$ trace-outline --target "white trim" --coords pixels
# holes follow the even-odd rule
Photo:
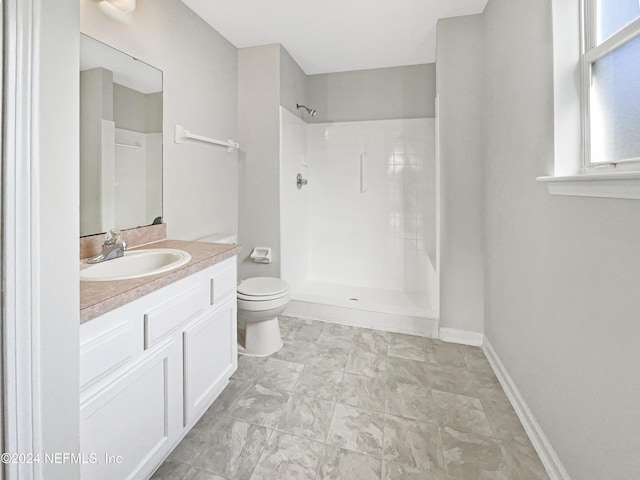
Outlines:
[[[439,316],[440,308],[440,298],[441,244],[442,221],[441,208],[442,203],[441,196],[442,189],[441,186],[441,165],[440,132],[440,114],[439,97],[436,91],[435,104],[435,195],[435,219],[436,223],[435,248],[435,295],[432,295],[432,307]]]
[[[571,480],[570,477],[548,439],[532,413],[523,397],[487,338],[485,337],[482,349],[508,398],[531,441],[547,472],[551,480]]]
[[[590,49],[593,42],[593,33],[596,27],[596,22],[592,9],[593,0],[580,0],[579,13],[580,36],[579,43],[580,51],[579,62],[580,76],[579,107],[580,111],[581,153],[580,163],[582,170],[591,163],[591,103],[590,99],[591,87],[591,65],[586,59],[585,53]]]
[[[40,19],[40,0],[6,0],[5,5],[5,89],[2,223],[3,247],[2,270],[3,292],[2,305],[4,360],[5,451],[11,453],[42,453],[40,389],[39,327],[39,219],[37,213],[39,182],[38,132],[37,128],[38,110],[37,88],[38,84],[38,54]],[[42,464],[6,464],[6,480],[38,480],[44,477]]]
[[[581,84],[580,78],[581,44],[582,34],[581,21],[582,15],[580,9],[582,2],[572,1],[554,1],[552,2],[553,44],[553,91],[554,119],[553,123],[554,139],[554,156],[553,175],[569,175],[574,174],[582,168],[582,141]]]
[[[566,176],[542,176],[535,179],[539,182],[546,183],[548,192],[553,195],[581,196],[609,198],[634,199],[640,199],[640,173],[632,172],[624,172],[626,173],[595,174],[590,174]]]
[[[4,154],[4,112],[3,108],[4,88],[4,49],[5,45],[4,34],[4,8],[0,6],[0,43],[3,47],[0,50],[0,162]],[[4,409],[4,394],[5,390],[4,379],[4,364],[5,360],[0,354],[0,385],[0,425],[4,425],[4,420],[5,416]],[[0,430],[0,452],[5,452],[5,447],[4,432]],[[4,326],[4,312],[0,312],[0,336],[3,336]],[[2,198],[2,194],[4,187],[4,182],[0,181],[0,198]],[[0,468],[0,480],[4,480],[4,468]],[[4,351],[3,346],[3,338],[0,341],[0,352]],[[5,259],[0,259],[0,271],[4,273],[1,269]],[[0,298],[0,308],[4,300],[4,298]],[[0,226],[0,235],[3,230],[5,226]],[[3,240],[0,239],[0,252]],[[4,215],[0,213],[0,219]],[[0,165],[0,170],[2,169],[2,165]]]
[[[590,162],[589,139],[590,132],[588,123],[589,111],[589,96],[590,64],[585,58],[584,53],[592,43],[588,38],[589,32],[595,30],[595,20],[588,18],[589,10],[585,4],[596,0],[567,1],[552,1],[553,41],[554,112],[554,163],[552,176],[539,177],[537,181],[548,182],[563,182],[553,185],[546,183],[550,194],[561,195],[612,198],[630,198],[635,199],[640,197],[640,182],[629,177],[623,181],[620,176],[622,172],[639,174],[638,169],[634,169],[632,163],[624,160],[614,161],[609,168],[605,167],[611,162],[603,162],[601,158],[594,162]]]
[[[594,63],[615,50],[636,38],[640,33],[640,17],[639,17],[604,41],[599,45],[588,48],[584,53],[585,61],[589,64]],[[596,35],[595,30],[589,33],[589,36]]]
[[[474,346],[479,346],[483,345],[484,339],[484,334],[482,333],[465,330],[444,327],[439,329],[439,337],[441,341],[452,343]]]

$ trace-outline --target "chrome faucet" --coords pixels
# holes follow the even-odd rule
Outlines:
[[[86,262],[90,264],[98,263],[117,258],[122,257],[127,247],[125,242],[121,240],[121,231],[119,230],[113,229],[106,233],[104,243],[103,243],[101,252],[91,257]]]

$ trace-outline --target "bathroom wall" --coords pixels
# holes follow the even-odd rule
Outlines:
[[[174,143],[174,126],[178,123],[194,133],[220,139],[237,138],[237,52],[236,48],[178,0],[137,0],[137,9],[122,20],[105,14],[99,3],[92,0],[81,0],[81,31],[86,34],[154,66],[163,71],[164,106],[163,111],[163,164],[164,182],[163,217],[168,226],[168,237],[176,239],[193,239],[215,232],[236,232],[238,227],[238,165],[237,154],[229,154],[225,148],[191,141],[180,144]]]
[[[279,125],[278,104],[305,122],[327,119],[327,105],[340,105],[331,120],[386,118],[434,116],[435,65],[425,65],[335,74],[307,76],[287,51],[280,44],[238,49],[239,98],[238,114],[241,149],[239,162],[240,168],[239,240],[245,247],[239,258],[239,278],[260,275],[279,276],[281,271],[281,227],[279,187],[281,169],[280,158],[280,132],[273,127]],[[255,245],[272,247],[273,256],[271,265],[253,264],[248,258]],[[297,102],[318,110],[318,115],[313,117],[295,108]],[[285,151],[296,147],[284,146]]]
[[[484,329],[484,213],[483,188],[484,162],[482,153],[484,110],[482,102],[483,95],[482,76],[483,67],[482,16],[477,15],[438,20],[437,25],[437,79],[439,110],[438,127],[439,131],[440,205],[440,327],[482,333]]]
[[[309,101],[309,90],[307,76],[302,69],[284,47],[280,46],[280,105],[288,110],[295,115],[306,121],[310,118],[306,111],[297,109],[295,104],[300,104],[307,105]]]
[[[35,141],[38,149],[32,153],[38,161],[40,182],[31,214],[40,237],[30,247],[38,274],[33,280],[39,290],[34,317],[39,320],[39,335],[35,340],[39,349],[41,393],[36,405],[42,409],[40,429],[42,433],[41,452],[79,452],[79,347],[78,343],[79,321],[79,281],[78,277],[79,197],[79,23],[78,2],[74,0],[60,0],[53,2],[40,2],[39,29],[37,66],[39,75],[35,84],[39,115]],[[43,463],[41,477],[50,480],[75,480],[80,478],[79,465]]]
[[[114,83],[113,86],[114,118],[117,128],[122,128],[145,133],[158,132],[162,131],[162,92],[145,94],[121,85]]]
[[[635,479],[640,471],[640,372],[638,356],[640,297],[640,256],[637,248],[640,241],[640,203],[636,200],[550,196],[545,185],[535,181],[536,176],[553,174],[554,139],[552,25],[551,0],[490,0],[484,14],[486,51],[485,165],[486,229],[486,334],[573,480]],[[559,163],[575,159],[554,158]]]
[[[306,114],[296,109],[296,103],[307,103],[307,77],[289,53],[280,44],[238,49],[238,83],[239,87],[238,108],[239,135],[241,147],[240,162],[239,242],[245,247],[239,256],[239,278],[247,278],[253,276],[280,276],[281,266],[280,204],[281,200],[280,177],[281,172],[280,155],[280,104],[293,115],[303,119]],[[255,246],[272,247],[272,264],[255,264],[248,258]]]
[[[85,161],[81,163],[80,174],[80,202],[83,207],[80,213],[80,235],[92,234],[98,232],[103,232],[116,225],[105,226],[112,218],[103,218],[103,194],[102,183],[107,175],[103,167],[105,148],[110,148],[113,157],[113,145],[103,145],[103,139],[105,127],[104,120],[108,121],[113,130],[113,72],[102,68],[95,68],[80,72],[80,137],[82,141],[80,145],[80,155]],[[112,205],[110,200],[106,205]]]
[[[280,182],[280,148],[279,144],[280,132],[279,106],[280,98],[280,45],[268,45],[259,47],[238,49],[238,125],[240,149],[239,170],[240,201],[239,206],[239,241],[244,247],[238,257],[239,279],[256,276],[280,276]],[[272,248],[272,264],[254,264],[248,257],[255,246]]]
[[[312,75],[308,76],[309,106],[317,110],[317,116],[310,119],[310,122],[320,123],[330,121],[375,120],[401,118],[435,117],[436,68],[434,63],[419,65]]]

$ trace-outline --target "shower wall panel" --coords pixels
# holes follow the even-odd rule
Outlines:
[[[309,272],[309,243],[308,239],[309,229],[309,219],[308,200],[309,186],[298,189],[296,185],[296,177],[299,172],[305,177],[310,174],[306,165],[307,145],[307,126],[305,122],[281,106],[280,111],[280,181],[281,277],[288,282],[292,291],[299,290],[308,278]]]
[[[112,188],[113,190],[114,226],[148,225],[152,222],[146,219],[146,194],[145,190],[147,161],[146,134],[138,132],[115,127],[115,136],[114,180]],[[134,148],[125,147],[121,145],[137,145],[140,147]]]
[[[309,280],[411,292],[428,293],[431,275],[435,264],[436,213],[435,200],[435,120],[425,118],[314,124],[307,125],[307,162],[309,166],[308,212]]]

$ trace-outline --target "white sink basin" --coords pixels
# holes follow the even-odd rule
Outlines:
[[[122,257],[95,264],[87,264],[86,260],[81,261],[80,280],[87,281],[105,281],[131,279],[153,275],[169,271],[186,264],[191,258],[190,254],[182,250],[167,248],[162,249],[150,249],[127,251]]]

